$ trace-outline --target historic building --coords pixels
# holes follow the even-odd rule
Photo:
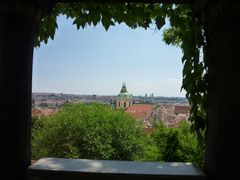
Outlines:
[[[133,104],[133,97],[132,95],[128,93],[126,86],[125,82],[124,84],[123,82],[122,87],[120,93],[118,95],[116,102],[116,108],[123,108],[125,109],[132,106]]]

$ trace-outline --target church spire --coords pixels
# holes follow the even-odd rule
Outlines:
[[[122,87],[120,92],[123,93],[127,92],[127,90],[125,82],[122,84]]]

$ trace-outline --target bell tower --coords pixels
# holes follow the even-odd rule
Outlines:
[[[116,102],[116,108],[123,108],[125,109],[133,105],[133,97],[132,95],[128,93],[127,88],[125,82],[124,84],[123,82],[122,87],[119,94],[118,95]]]

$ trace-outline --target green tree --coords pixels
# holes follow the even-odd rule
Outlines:
[[[33,129],[32,150],[33,159],[37,159],[41,157],[51,156],[54,157],[63,157],[97,159],[135,160],[141,160],[144,155],[147,141],[146,136],[143,130],[143,126],[123,111],[119,110],[100,104],[68,104],[59,111],[59,112],[46,118],[43,122],[43,126]]]
[[[185,122],[184,122],[177,128],[169,128],[162,124],[156,124],[153,132],[152,137],[155,141],[156,144],[159,149],[159,159],[157,159],[161,161],[174,162],[191,162],[195,164],[197,166],[202,167],[203,165],[203,155],[204,149],[202,145],[198,142],[196,133],[190,131],[190,127],[189,123]]]
[[[32,117],[32,121],[31,125],[32,129],[34,129],[35,130],[43,127],[45,119],[47,118],[43,116],[42,117],[40,116],[34,116]]]

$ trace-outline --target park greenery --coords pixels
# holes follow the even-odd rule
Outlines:
[[[39,158],[44,156],[65,157],[79,158],[98,159],[108,159],[131,160],[139,158],[143,155],[143,147],[146,142],[145,136],[140,124],[139,124],[131,117],[122,110],[118,111],[101,104],[89,104],[85,105],[81,104],[77,104],[73,105],[67,105],[59,111],[60,112],[43,120],[41,125],[39,123],[33,126],[33,158]]]
[[[178,161],[185,162],[192,162],[197,166],[202,167],[203,161],[203,146],[197,140],[196,133],[190,131],[190,127],[189,122],[184,122],[177,128],[168,128],[163,124],[155,122],[152,134],[147,134],[144,130],[143,124],[132,117],[122,109],[118,109],[102,104],[90,103],[92,104],[67,104],[55,114],[45,117],[34,117],[32,123],[32,159],[36,160],[42,157],[58,157],[73,158],[115,160],[148,161],[163,161],[174,162]]]
[[[205,56],[206,42],[202,25],[194,15],[191,9],[190,5],[162,4],[156,3],[113,3],[105,2],[95,3],[91,2],[87,3],[74,3],[61,3],[51,4],[51,10],[49,15],[43,16],[39,25],[39,30],[35,42],[35,46],[39,47],[42,42],[48,43],[49,38],[53,39],[57,28],[57,16],[61,15],[65,15],[69,18],[73,18],[73,24],[79,29],[83,29],[87,26],[95,26],[100,23],[101,23],[107,31],[111,25],[112,26],[122,23],[124,23],[131,28],[149,28],[155,25],[155,30],[161,30],[167,20],[171,26],[163,30],[163,41],[170,45],[181,47],[183,53],[182,62],[184,66],[183,71],[183,75],[182,88],[186,90],[186,98],[188,99],[191,106],[190,118],[191,124],[191,129],[197,133],[199,140],[204,144],[206,128],[206,111],[207,89],[207,76],[208,70]]]

